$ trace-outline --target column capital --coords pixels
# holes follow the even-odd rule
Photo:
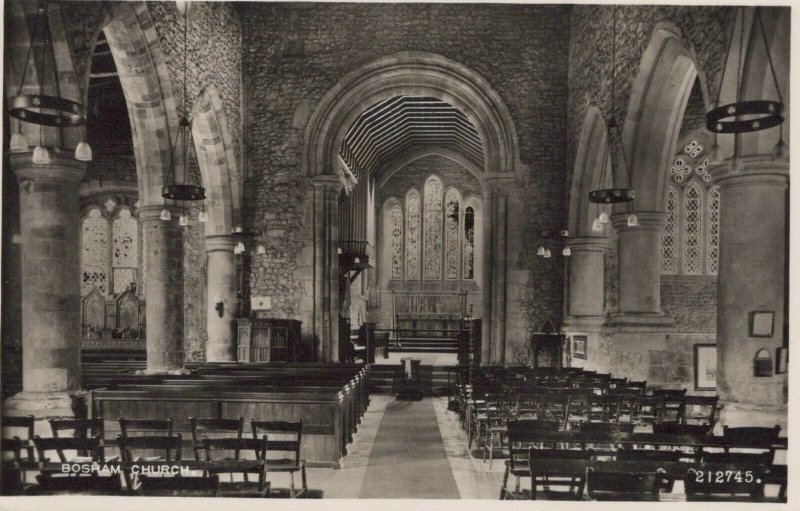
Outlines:
[[[333,174],[323,174],[312,177],[312,184],[316,187],[320,187],[335,190],[333,191],[339,192],[342,188],[344,186],[340,177],[340,176]]]
[[[206,253],[217,252],[228,252],[232,253],[237,242],[232,235],[212,235],[206,236],[205,241]]]
[[[740,186],[767,185],[784,187],[788,186],[790,166],[788,160],[775,160],[768,156],[739,157],[727,160],[709,165],[709,172],[715,184],[717,184],[723,189]]]
[[[188,208],[182,206],[158,204],[153,204],[149,205],[144,205],[137,209],[140,222],[156,220],[160,221],[161,210],[166,209],[171,213],[173,220],[177,221],[178,215],[185,214],[188,212]]]
[[[604,236],[589,236],[583,237],[570,238],[566,241],[566,245],[569,246],[572,251],[595,252],[605,252],[609,245],[609,239]]]
[[[51,162],[47,164],[35,164],[32,160],[32,151],[10,154],[10,166],[20,181],[64,183],[80,183],[85,175],[87,164],[86,162],[76,160],[71,152],[67,152],[56,148],[48,148]]]
[[[501,190],[499,191],[509,192],[515,189],[519,186],[519,179],[517,175],[512,173],[485,173],[480,176],[481,189],[485,191],[488,189]]]
[[[659,230],[666,222],[666,215],[664,212],[652,211],[633,211],[635,212],[615,213],[610,218],[612,224],[619,232],[642,230]],[[627,226],[627,220],[630,214],[636,214],[639,226]]]

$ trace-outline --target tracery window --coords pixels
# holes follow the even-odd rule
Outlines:
[[[708,171],[709,162],[705,153],[710,141],[704,128],[688,135],[681,145],[679,153],[674,157],[670,171],[672,183],[666,187],[665,204],[666,220],[661,232],[661,261],[660,268],[662,274],[717,274],[719,262],[719,244],[720,196],[718,187],[711,185],[711,177]]]
[[[424,276],[425,280],[439,280],[441,276],[442,238],[442,185],[440,180],[432,175],[425,184],[424,191],[424,254],[423,258]]]
[[[475,212],[473,207],[467,207],[464,216],[464,233],[463,256],[463,278],[466,280],[474,279],[474,263],[475,241]]]
[[[394,204],[391,209],[390,215],[391,237],[391,278],[396,279],[402,279],[403,275],[402,254],[403,222],[403,213],[400,204]]]
[[[447,194],[445,204],[445,241],[446,245],[445,254],[445,278],[449,280],[457,280],[459,277],[460,249],[459,245],[460,205],[460,195],[456,189],[450,189]]]
[[[107,289],[108,273],[108,223],[98,208],[92,208],[82,222],[81,237],[81,266],[82,270],[81,291],[83,297],[88,294],[95,289],[105,294]]]
[[[136,283],[136,276],[138,256],[138,222],[133,218],[129,209],[123,208],[112,223],[112,261],[114,294],[120,294]]]
[[[405,254],[406,258],[406,271],[405,278],[408,280],[414,280],[419,278],[420,240],[420,199],[419,194],[416,190],[412,190],[407,194],[406,201],[406,250]]]

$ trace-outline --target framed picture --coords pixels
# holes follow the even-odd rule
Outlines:
[[[717,348],[715,344],[696,344],[694,347],[694,386],[695,390],[716,390]]]
[[[750,330],[749,335],[752,337],[772,337],[774,324],[774,311],[752,311],[750,314]]]
[[[788,368],[788,347],[781,347],[776,349],[776,374],[782,374],[787,372]]]
[[[586,359],[587,339],[587,335],[574,335],[572,338],[572,354],[573,358],[580,359]]]

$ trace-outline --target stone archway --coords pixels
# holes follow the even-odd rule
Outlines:
[[[478,130],[484,151],[482,188],[484,200],[484,266],[491,265],[484,272],[484,293],[482,303],[484,361],[502,362],[505,357],[506,238],[508,211],[508,200],[520,165],[516,131],[510,114],[502,99],[485,78],[464,65],[439,55],[423,52],[400,52],[368,64],[348,74],[326,93],[313,113],[306,128],[302,158],[302,171],[313,180],[311,221],[313,225],[313,306],[308,315],[306,333],[319,341],[317,353],[320,360],[336,360],[338,351],[337,311],[338,307],[337,200],[341,184],[335,169],[339,150],[348,129],[361,113],[375,103],[399,95],[434,97],[448,103],[461,111]],[[492,230],[502,234],[492,237]]]

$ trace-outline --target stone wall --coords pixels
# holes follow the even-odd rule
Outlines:
[[[452,187],[458,189],[464,199],[470,196],[481,197],[480,180],[460,164],[447,157],[436,155],[432,155],[415,160],[401,169],[385,182],[381,188],[377,190],[376,204],[378,208],[390,197],[396,197],[403,205],[406,192],[414,186],[421,194],[426,178],[432,174],[438,175],[442,180],[444,191]]]
[[[717,304],[717,277],[712,275],[661,275],[661,302],[663,311],[675,319],[677,331],[684,333],[697,333],[716,334]]]
[[[307,243],[303,199],[310,183],[300,167],[304,132],[308,118],[324,94],[349,72],[377,59],[403,51],[428,51],[465,64],[488,80],[508,107],[517,132],[522,169],[517,201],[511,211],[517,222],[509,236],[520,241],[508,264],[515,276],[509,294],[509,341],[519,342],[547,317],[560,322],[563,297],[563,263],[536,258],[535,249],[541,229],[561,228],[566,214],[564,187],[564,163],[569,6],[423,4],[245,4],[241,5],[244,40],[246,130],[249,141],[246,157],[253,200],[248,211],[260,213],[252,219],[254,228],[265,233],[259,240],[268,252],[256,260],[250,273],[252,291],[273,296],[273,315],[300,318],[300,302],[310,296],[295,273],[300,255]]]

